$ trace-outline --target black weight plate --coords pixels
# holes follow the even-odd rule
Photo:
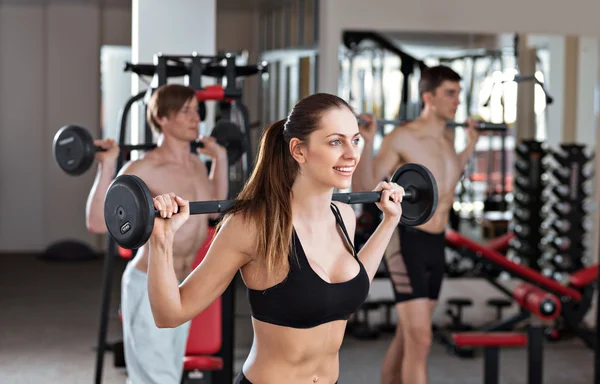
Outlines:
[[[144,245],[150,237],[154,226],[155,210],[151,194],[146,185],[140,178],[134,175],[127,174],[118,176],[111,184],[105,196],[104,209],[104,217],[107,228],[111,236],[120,247],[127,249],[137,249]]]
[[[417,198],[415,202],[411,202],[407,199],[402,201],[402,216],[400,221],[405,225],[410,226],[415,226],[423,224],[430,220],[435,212],[438,202],[438,188],[435,179],[429,170],[425,167],[419,164],[413,163],[409,163],[402,166],[396,171],[392,177],[393,182],[406,189],[412,186],[417,190]]]
[[[82,174],[90,168],[93,163],[95,151],[94,152],[93,138],[86,129],[75,125],[67,125],[58,130],[54,137],[53,144],[53,156],[57,165],[65,172],[70,175],[75,176]]]
[[[214,137],[219,144],[227,148],[228,158],[228,163],[231,165],[235,164],[242,156],[246,151],[245,138],[239,126],[231,121],[224,120],[220,120],[215,126],[212,131],[211,136]]]

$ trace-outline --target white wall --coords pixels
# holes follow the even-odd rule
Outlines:
[[[70,238],[101,248],[104,243],[102,237],[89,234],[84,226],[84,207],[95,169],[77,178],[70,177],[58,170],[51,156],[51,144],[54,133],[64,124],[77,123],[89,128],[93,136],[100,136],[100,50],[103,45],[131,46],[132,40],[132,12],[130,3],[123,7],[65,3],[42,5],[0,4],[0,113],[0,212],[0,252],[34,252],[42,250],[55,241]],[[216,50],[235,51],[246,49],[250,54],[249,62],[256,62],[258,50],[258,15],[255,11],[225,9],[218,13]],[[251,77],[246,84],[245,99],[253,120],[257,118],[257,93],[258,77]],[[244,34],[237,33],[243,28]]]
[[[98,135],[100,110],[99,61],[101,44],[130,44],[130,11],[126,8],[102,8],[98,5],[86,4],[79,5],[62,3],[44,5],[0,5],[0,128],[0,212],[0,252],[15,251],[29,252],[42,250],[55,241],[70,238],[93,244],[95,238],[86,231],[84,223],[84,207],[94,171],[75,179],[62,173],[53,163],[51,144],[54,134],[63,124],[77,123],[88,127],[94,136]]]

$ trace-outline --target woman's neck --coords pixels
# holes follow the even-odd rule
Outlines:
[[[333,190],[332,188],[317,184],[316,182],[300,175],[299,174],[292,188],[291,205],[293,217],[302,221],[309,221],[316,222],[325,220],[331,215],[330,206]]]

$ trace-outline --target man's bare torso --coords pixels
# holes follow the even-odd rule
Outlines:
[[[417,163],[422,164],[430,170],[436,180],[438,188],[438,205],[435,213],[429,222],[417,227],[427,232],[438,233],[442,232],[448,223],[449,213],[454,201],[456,182],[463,170],[459,168],[459,161],[451,135],[446,132],[442,135],[436,136],[422,126],[418,120],[414,122],[397,128],[392,132],[394,143],[399,159],[399,166],[406,163]]]
[[[131,172],[127,169],[126,173],[134,173],[146,183],[153,197],[162,194],[172,192],[191,202],[195,201],[212,200],[212,188],[205,166],[197,156],[190,154],[190,161],[185,165],[170,162],[163,159],[157,151],[151,151],[132,168]],[[207,238],[208,222],[208,215],[192,215],[182,227],[176,233],[173,246],[173,257],[175,272],[179,281],[183,281],[190,272],[198,251]],[[147,257],[148,249],[146,245],[138,251],[134,262],[137,268],[143,271],[147,270],[148,261]]]

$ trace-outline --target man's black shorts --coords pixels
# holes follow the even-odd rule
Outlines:
[[[411,227],[399,225],[397,234],[393,236],[386,251],[385,264],[389,274],[395,294],[395,299],[397,303],[419,298],[426,298],[437,301],[440,292],[445,271],[445,233],[430,233]]]

